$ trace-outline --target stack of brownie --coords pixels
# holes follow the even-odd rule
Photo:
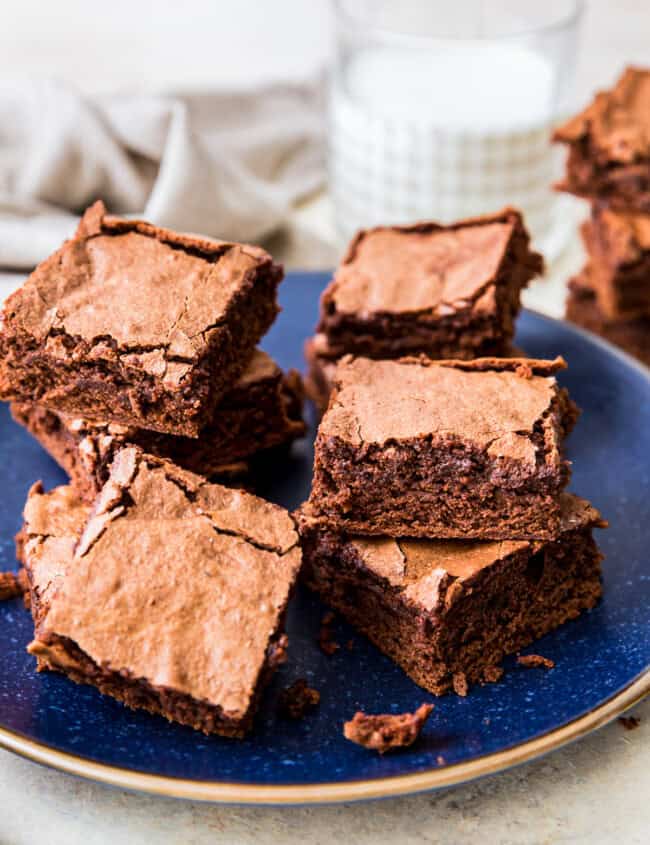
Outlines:
[[[81,496],[91,501],[105,480],[115,452],[128,442],[206,477],[226,478],[248,470],[251,459],[262,451],[285,444],[304,434],[301,382],[297,373],[284,374],[269,356],[255,346],[277,316],[276,290],[283,273],[267,253],[256,247],[195,238],[107,215],[101,202],[88,209],[73,239],[40,265],[5,305],[0,336],[0,399],[13,399],[12,413],[67,471]]]
[[[40,668],[58,671],[127,703],[204,731],[239,736],[249,729],[260,691],[285,652],[284,615],[302,560],[295,523],[287,512],[248,493],[207,481],[254,453],[287,442],[304,432],[298,383],[255,347],[277,315],[276,291],[283,272],[261,248],[179,235],[144,223],[109,216],[100,202],[86,212],[74,237],[48,258],[6,302],[0,322],[0,398],[14,400],[13,412],[69,472],[72,484],[45,493],[37,482],[29,493],[18,549],[27,577],[36,636],[29,648]]]
[[[544,268],[541,256],[529,249],[529,237],[519,212],[509,208],[495,214],[469,219],[445,226],[433,223],[375,228],[361,232],[353,239],[332,282],[321,296],[321,313],[316,335],[307,342],[306,355],[309,367],[306,389],[320,411],[326,408],[336,363],[345,353],[377,359],[393,359],[408,355],[424,354],[433,359],[453,358],[466,360],[479,357],[511,355],[515,319],[519,311],[521,289]]]
[[[317,434],[312,496],[299,513],[306,583],[396,662],[420,685],[436,695],[452,689],[463,696],[471,683],[499,680],[502,659],[595,604],[601,593],[600,556],[591,529],[604,523],[591,504],[565,491],[570,472],[562,444],[577,419],[578,410],[554,376],[564,365],[562,359],[546,361],[518,358],[480,358],[473,360],[432,360],[424,356],[379,360],[345,355],[332,374],[332,394]]]
[[[566,177],[558,188],[591,200],[591,218],[582,226],[582,235],[588,258],[586,266],[570,283],[567,304],[567,319],[605,337],[650,366],[650,71],[629,67],[611,91],[599,93],[587,108],[555,132],[555,139],[567,145],[569,150]]]

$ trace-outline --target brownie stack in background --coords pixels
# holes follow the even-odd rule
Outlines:
[[[407,226],[384,226],[359,232],[351,243],[333,279],[321,296],[321,313],[315,336],[307,341],[305,352],[308,364],[307,391],[321,413],[326,408],[336,363],[345,353],[380,359],[422,354],[434,359],[456,358],[465,360],[483,356],[510,356],[515,319],[520,309],[520,292],[543,268],[542,257],[529,249],[529,236],[519,211],[508,207],[500,212],[447,225],[425,222]]]
[[[191,237],[107,214],[99,202],[86,212],[74,237],[40,265],[4,305],[0,325],[0,398],[13,401],[12,412],[70,474],[71,483],[46,492],[37,481],[29,492],[17,551],[26,577],[35,630],[30,648],[39,668],[62,672],[77,682],[89,684],[127,704],[210,733],[241,737],[250,729],[261,691],[287,650],[284,625],[287,603],[302,562],[296,526],[288,511],[241,490],[208,481],[207,476],[237,473],[237,464],[304,433],[298,376],[284,373],[256,346],[277,315],[277,289],[283,270],[259,247]]]
[[[261,248],[186,237],[142,222],[124,220],[106,214],[100,202],[87,211],[74,238],[38,267],[20,290],[6,301],[0,338],[0,397],[13,400],[12,412],[66,471],[81,496],[91,501],[107,478],[114,452],[129,443],[207,477],[229,479],[247,475],[252,460],[262,451],[288,443],[304,434],[301,379],[295,371],[285,375],[268,355],[255,347],[277,315],[276,290],[283,272]]]
[[[464,696],[472,683],[498,681],[503,658],[594,605],[601,594],[601,555],[592,537],[592,528],[605,525],[589,503],[565,491],[571,468],[564,456],[564,440],[576,422],[579,411],[554,376],[566,363],[511,357],[483,357],[466,360],[436,360],[422,355],[379,359],[347,355],[332,366],[330,400],[317,432],[312,495],[298,513],[306,583],[396,662],[419,684],[436,695],[452,689]],[[479,287],[493,275],[502,251],[489,237],[481,249],[473,243],[470,260],[461,273],[463,291]],[[382,267],[401,268],[400,287],[408,301],[413,256],[409,240],[391,238],[382,251]],[[458,266],[455,257],[444,251],[438,272],[430,254],[420,256],[428,278],[441,277],[449,266]],[[540,262],[524,249],[520,271],[509,262],[508,273],[522,281]],[[359,300],[359,314],[372,312],[373,298],[366,309]],[[415,273],[413,284],[420,291],[423,273]],[[372,291],[382,282],[378,269]],[[404,248],[410,256],[408,264],[399,253]]]
[[[591,218],[582,226],[582,237],[587,254],[587,263],[580,273],[570,281],[565,315],[571,321],[600,335],[650,365],[650,70],[628,68],[611,91],[599,93],[587,108],[556,131],[555,140],[567,145],[569,150],[565,179],[557,187],[591,201]]]

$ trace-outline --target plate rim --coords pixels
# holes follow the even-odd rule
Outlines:
[[[407,774],[342,782],[329,782],[309,784],[256,784],[227,781],[203,781],[151,774],[95,761],[59,750],[0,725],[0,748],[31,761],[65,773],[106,785],[164,797],[222,804],[273,805],[277,806],[331,804],[409,795],[452,786],[504,771],[514,766],[525,763],[565,746],[602,727],[650,695],[650,666],[617,692],[586,713],[543,734],[510,747],[463,762]],[[556,318],[532,308],[522,308],[521,312],[554,323],[560,323],[589,343],[616,357],[650,383],[650,368],[605,339],[562,318]],[[292,271],[297,274],[325,275],[324,271]]]
[[[97,762],[51,748],[0,726],[0,747],[32,761],[60,771],[114,787],[166,797],[223,804],[272,805],[305,805],[345,803],[413,794],[455,785],[500,772],[539,757],[581,738],[606,724],[650,695],[650,669],[646,669],[625,687],[597,707],[560,727],[518,745],[467,761],[415,773],[363,780],[309,784],[248,784],[223,781],[201,781],[149,774]]]

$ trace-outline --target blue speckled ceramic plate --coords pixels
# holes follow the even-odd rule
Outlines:
[[[570,456],[574,462],[572,489],[595,502],[612,525],[598,536],[605,554],[605,600],[595,609],[544,638],[534,649],[557,663],[553,671],[519,669],[509,658],[502,683],[475,688],[465,700],[452,695],[440,699],[418,745],[402,753],[380,757],[344,740],[340,725],[360,707],[370,712],[401,712],[433,698],[415,686],[393,663],[342,624],[337,634],[342,643],[353,637],[355,647],[325,658],[315,643],[322,607],[309,594],[299,594],[289,613],[290,659],[266,695],[255,734],[243,741],[209,738],[144,713],[134,713],[89,687],[77,686],[59,675],[34,673],[34,660],[24,650],[32,635],[31,619],[19,600],[0,604],[0,744],[35,760],[113,784],[177,796],[233,802],[280,803],[349,800],[409,792],[457,783],[529,759],[583,734],[623,711],[648,691],[650,654],[650,567],[648,559],[648,527],[650,523],[650,379],[646,371],[610,347],[565,324],[526,312],[519,320],[518,343],[533,357],[565,356],[571,368],[560,377],[585,412],[570,440]],[[29,436],[11,421],[6,407],[0,408],[0,570],[15,567],[13,536],[20,526],[22,506],[30,484],[40,477],[48,488],[64,481],[64,475]],[[282,313],[264,345],[283,367],[302,367],[302,344],[316,322],[319,292],[328,278],[323,274],[291,274],[282,286]],[[289,464],[264,481],[266,495],[291,509],[308,495],[311,470],[311,440],[296,448]],[[276,719],[274,703],[280,687],[302,676],[322,692],[320,710],[299,723]]]

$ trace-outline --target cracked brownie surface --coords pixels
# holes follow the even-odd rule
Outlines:
[[[356,536],[341,532],[321,520],[313,519],[306,508],[300,512],[299,521],[303,547],[305,583],[394,661],[417,683],[437,696],[452,690],[464,696],[470,684],[498,681],[502,673],[497,667],[505,655],[514,652],[597,603],[602,591],[600,579],[602,557],[592,537],[592,528],[607,526],[590,503],[566,492],[560,496],[561,518],[558,533],[550,540],[509,540],[495,541],[435,540]]]
[[[286,604],[302,560],[294,522],[285,510],[244,492],[209,483],[200,477],[129,447],[117,452],[109,478],[91,509],[80,503],[69,486],[45,493],[37,486],[31,491],[25,509],[23,557],[30,584],[36,635],[28,650],[38,658],[39,667],[60,671],[79,682],[89,683],[133,707],[140,707],[204,731],[239,736],[249,729],[259,692],[287,648],[283,628]]]
[[[320,356],[332,358],[348,353],[378,358],[391,357],[422,352],[434,358],[471,358],[483,355],[506,354],[512,337],[521,289],[544,268],[541,256],[529,249],[529,238],[518,210],[508,208],[496,214],[462,220],[446,226],[425,222],[407,226],[379,227],[359,232],[351,244],[333,280],[322,295],[317,349]]]
[[[553,373],[565,366],[563,360],[539,361],[528,359],[478,359],[468,362],[408,358],[387,362],[345,357],[334,374],[335,389],[317,434],[313,485],[308,506],[312,515],[325,518],[338,528],[355,533],[423,537],[504,539],[553,537],[557,532],[560,518],[559,495],[569,480],[569,465],[562,455],[562,440],[577,418],[577,409],[557,383]]]
[[[282,272],[265,251],[256,247],[184,236],[140,221],[125,220],[108,215],[99,201],[86,212],[74,237],[35,270],[22,287],[6,301],[0,326],[0,397],[33,401],[62,412],[109,419],[156,430],[196,436],[217,402],[247,366],[255,346],[277,314],[276,291]]]

